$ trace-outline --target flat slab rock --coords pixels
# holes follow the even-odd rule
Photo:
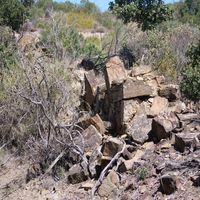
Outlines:
[[[102,142],[102,136],[96,128],[92,125],[91,124],[88,128],[83,131],[83,136],[85,143],[85,152],[89,153],[90,151],[90,153],[98,147]]]
[[[129,99],[137,97],[146,96],[151,96],[153,95],[153,91],[152,87],[151,87],[143,82],[144,81],[138,80],[134,80],[129,78],[129,79],[126,80],[123,86],[123,99]]]
[[[84,74],[85,86],[85,92],[84,97],[86,102],[90,104],[88,105],[92,105],[94,103],[96,94],[97,93],[98,81],[93,70],[92,70],[88,71],[88,72]]]
[[[152,67],[148,65],[141,65],[143,66],[134,67],[131,73],[132,76],[137,76],[146,74],[152,71]]]

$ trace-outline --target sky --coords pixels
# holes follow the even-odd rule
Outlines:
[[[113,0],[91,0],[89,1],[93,2],[103,11],[107,10],[108,6],[108,3]],[[163,0],[167,3],[172,3],[176,1],[177,0]],[[80,0],[68,0],[74,3],[80,3]],[[64,2],[67,0],[56,0],[59,2]]]

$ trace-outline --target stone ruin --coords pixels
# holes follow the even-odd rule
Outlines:
[[[139,66],[127,71],[119,57],[112,57],[106,64],[104,72],[104,80],[100,79],[93,70],[85,71],[84,78],[84,93],[83,97],[85,108],[90,110],[91,116],[83,119],[79,119],[79,125],[84,129],[83,134],[85,142],[85,154],[88,159],[88,166],[82,164],[74,166],[69,171],[68,177],[70,182],[75,183],[87,180],[86,185],[84,181],[83,187],[92,189],[95,185],[88,179],[93,179],[98,180],[103,170],[110,165],[110,171],[107,172],[98,189],[98,194],[109,199],[113,199],[113,191],[117,196],[120,186],[123,182],[123,176],[126,186],[128,178],[127,175],[121,175],[121,180],[120,182],[118,173],[122,174],[140,167],[147,167],[150,181],[154,179],[155,183],[152,187],[152,182],[146,184],[146,190],[154,193],[158,191],[168,195],[176,191],[178,186],[176,176],[169,173],[175,166],[171,163],[176,160],[176,164],[180,167],[183,158],[179,153],[194,152],[199,149],[200,129],[200,117],[193,105],[182,102],[178,85],[166,84],[164,77],[159,75],[153,70],[151,66]],[[112,161],[119,152],[121,153],[119,158],[112,165]],[[152,170],[157,170],[158,175],[152,175]],[[173,158],[168,158],[172,151]],[[156,154],[159,148],[160,153]]]

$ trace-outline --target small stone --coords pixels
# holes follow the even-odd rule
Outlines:
[[[81,188],[83,188],[85,190],[89,190],[93,188],[95,184],[93,181],[87,181],[81,184]]]
[[[199,146],[200,133],[199,132],[195,133],[188,132],[190,133],[179,133],[175,135],[175,147],[178,151],[183,152],[187,149],[191,151],[194,151],[197,146]]]
[[[160,179],[160,188],[163,194],[165,194],[169,195],[175,192],[177,188],[176,183],[175,177],[171,175],[165,174],[167,175],[163,175]]]
[[[172,84],[170,85],[162,85],[158,93],[159,93],[159,96],[167,98],[169,101],[174,101],[178,99],[179,97],[178,90],[179,92],[178,86],[176,85],[172,85]]]
[[[148,113],[152,116],[154,116],[158,115],[163,112],[167,111],[168,106],[169,104],[167,99],[162,97],[156,96],[153,100],[153,101],[152,105],[150,109],[150,113]]]
[[[142,144],[147,140],[149,136],[148,135],[150,132],[152,128],[152,119],[148,119],[146,115],[144,114],[140,114],[142,115],[136,115],[133,119],[128,125],[127,132],[127,134],[131,136],[134,142],[135,141],[137,143]]]
[[[123,161],[118,168],[118,171],[121,173],[131,170],[132,170],[134,163],[138,162],[142,157],[143,156],[145,155],[146,151],[152,150],[153,152],[154,146],[153,142],[149,142],[145,143],[145,144],[141,146],[141,151],[140,149],[136,151],[136,152],[133,158],[128,160],[123,160]]]
[[[103,145],[102,150],[103,156],[107,156],[112,158],[115,154],[122,150],[123,145],[122,141],[117,138],[115,138],[111,137],[107,139]]]
[[[102,142],[102,136],[98,131],[93,125],[90,125],[88,128],[83,131],[83,136],[85,144],[85,152],[91,152],[99,146]]]
[[[169,112],[171,113],[167,113],[161,114],[154,118],[152,123],[152,127],[151,136],[154,142],[158,142],[162,139],[165,139],[170,137],[172,131],[180,126],[179,120],[173,112]]]
[[[98,114],[94,115],[96,116],[90,118],[89,120],[90,124],[93,124],[91,125],[95,126],[96,129],[103,135],[105,132],[106,131],[104,123]]]
[[[101,148],[100,146],[95,149],[94,150],[91,155],[89,159],[89,163],[88,165],[89,171],[92,177],[98,177],[100,172],[99,172],[101,169],[101,161],[103,156],[101,152]]]
[[[123,119],[124,123],[127,123],[131,121],[136,113],[140,105],[141,101],[138,99],[132,99],[130,100],[124,100],[124,112],[123,116],[124,114]]]
[[[119,186],[120,180],[118,175],[113,169],[103,181],[101,185],[98,190],[98,193],[100,197],[107,197],[107,199],[110,195],[114,196],[112,195],[113,191],[115,193],[116,189],[117,191]]]
[[[88,170],[87,169],[87,165],[84,163],[80,163],[82,164],[76,164],[74,165],[70,168],[68,173],[67,174],[68,179],[69,183],[74,184],[82,182],[87,180],[89,176]]]

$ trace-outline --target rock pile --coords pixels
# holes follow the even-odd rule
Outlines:
[[[112,199],[162,199],[161,195],[173,195],[177,193],[183,194],[184,189],[190,186],[180,184],[186,180],[191,180],[191,173],[186,170],[186,166],[191,165],[195,162],[196,166],[191,167],[194,174],[200,163],[197,158],[200,154],[198,155],[200,134],[200,116],[188,107],[181,99],[178,85],[173,85],[165,84],[164,77],[157,75],[150,66],[144,66],[134,67],[132,71],[127,71],[119,57],[113,57],[107,63],[104,72],[104,81],[100,80],[92,70],[85,72],[84,81],[84,100],[86,109],[90,108],[92,115],[86,119],[80,119],[79,125],[84,128],[83,135],[85,142],[85,153],[88,159],[87,167],[74,167],[70,172],[69,181],[74,177],[78,177],[78,182],[93,179],[101,183],[95,189],[101,197]],[[117,159],[114,157],[121,152]],[[190,158],[186,154],[191,154]],[[184,176],[180,175],[184,171]]]

